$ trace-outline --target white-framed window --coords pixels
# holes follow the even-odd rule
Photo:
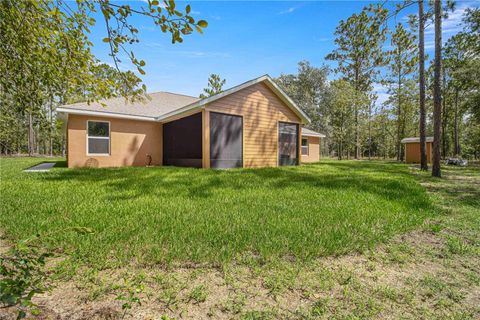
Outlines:
[[[87,155],[104,156],[110,156],[110,121],[97,121],[87,120]]]
[[[308,138],[302,138],[301,151],[302,155],[308,155],[309,153],[309,147]]]

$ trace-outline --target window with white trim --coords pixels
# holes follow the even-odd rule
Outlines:
[[[309,153],[309,148],[308,139],[306,138],[302,138],[302,140],[301,151],[302,155],[308,155]]]
[[[87,121],[87,155],[110,155],[110,122],[106,121]]]

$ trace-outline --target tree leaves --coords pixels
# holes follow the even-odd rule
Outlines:
[[[226,80],[221,78],[219,75],[215,74],[211,74],[208,80],[208,87],[203,89],[204,93],[200,94],[199,98],[206,98],[217,94],[222,92],[223,85],[226,83]]]
[[[208,25],[207,21],[203,20],[199,20],[201,21],[198,21],[197,25],[202,28],[206,28]]]

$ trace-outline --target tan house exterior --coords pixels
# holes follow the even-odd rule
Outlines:
[[[421,163],[420,144],[420,138],[416,137],[411,138],[405,138],[401,140],[401,143],[404,144],[405,150],[405,163]],[[431,164],[432,155],[432,151],[433,137],[426,137],[426,150],[427,162]]]
[[[321,153],[320,145],[321,139],[326,137],[324,135],[306,128],[303,128],[302,131],[301,155],[301,163],[307,163],[318,162],[320,159],[320,151]]]
[[[273,81],[269,76],[262,76],[205,99],[164,92],[150,94],[148,100],[126,103],[124,98],[116,98],[103,101],[106,107],[99,103],[80,103],[62,106],[56,110],[63,114],[67,120],[68,158],[68,167],[102,167],[178,165],[208,168],[253,167],[268,167],[305,162],[318,161],[320,136],[308,136],[310,148],[308,155],[301,157],[302,125],[309,123],[309,119]]]

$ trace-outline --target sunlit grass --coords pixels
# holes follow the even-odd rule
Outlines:
[[[76,261],[100,268],[118,266],[128,263],[197,263],[220,264],[227,261],[249,259],[269,260],[284,257],[303,259],[364,249],[414,227],[434,212],[426,192],[403,164],[380,162],[328,161],[306,166],[263,169],[209,170],[166,167],[153,168],[73,169],[58,166],[48,173],[25,173],[21,170],[46,159],[1,158],[0,230],[13,239],[22,239],[40,233],[43,244],[52,248],[61,249]],[[77,226],[91,228],[95,233],[83,235],[67,230]]]

